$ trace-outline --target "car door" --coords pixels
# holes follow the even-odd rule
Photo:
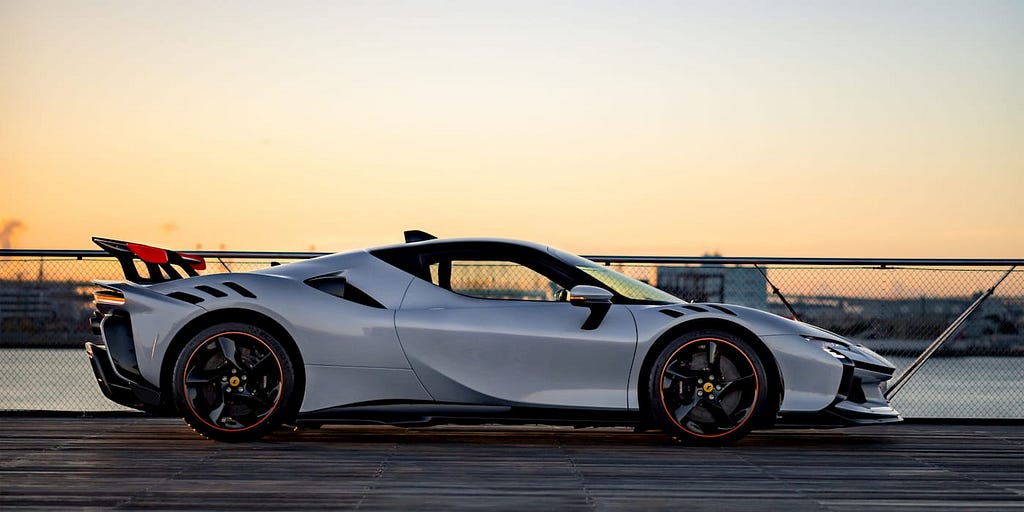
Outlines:
[[[413,369],[434,399],[442,402],[502,404],[557,407],[626,408],[628,378],[637,340],[636,327],[632,314],[624,305],[613,305],[596,330],[581,329],[591,310],[565,302],[563,289],[574,284],[527,258],[506,259],[487,254],[474,254],[470,256],[443,255],[429,266],[429,282],[424,277],[413,281],[396,316],[396,326],[403,347]]]

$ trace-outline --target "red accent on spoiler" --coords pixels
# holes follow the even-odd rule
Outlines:
[[[206,269],[206,263],[204,257],[183,253],[178,253],[182,258],[189,261],[192,268],[198,271]]]
[[[146,263],[159,264],[164,264],[168,263],[168,256],[166,250],[141,244],[130,243],[126,243],[126,245],[132,252]]]
[[[179,253],[174,251],[142,244],[98,237],[93,237],[92,241],[105,251],[116,258],[121,266],[127,280],[137,284],[148,285],[186,278],[181,275],[178,270],[183,271],[189,277],[199,276],[197,271],[207,269],[206,260],[201,256]],[[139,259],[146,265],[145,269],[137,267]],[[143,276],[140,272],[144,270],[147,275]]]

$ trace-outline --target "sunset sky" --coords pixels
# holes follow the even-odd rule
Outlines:
[[[1024,5],[1022,1],[692,2],[519,1],[501,2],[156,2],[0,0],[0,234],[16,248],[92,248],[89,236],[100,235],[183,249],[336,251],[399,241],[404,229],[422,229],[443,236],[498,236],[534,240],[586,254],[774,256],[1024,258]]]

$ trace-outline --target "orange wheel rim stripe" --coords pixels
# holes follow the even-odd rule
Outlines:
[[[671,411],[669,411],[665,401],[664,389],[661,383],[664,382],[664,377],[668,364],[663,365],[660,374],[658,387],[661,406],[673,423],[681,429],[695,436],[703,438],[715,438],[727,435],[739,428],[753,417],[753,409],[757,402],[760,391],[759,387],[760,383],[757,373],[757,368],[743,350],[732,343],[718,338],[699,338],[688,342],[676,349],[670,356],[667,361],[672,361],[679,352],[692,344],[706,341],[726,344],[734,349],[743,356],[750,366],[753,371],[753,375],[755,382],[755,393],[752,401],[751,410],[741,422],[732,428],[725,432],[713,435],[697,433],[681,425],[675,418]]]
[[[246,336],[255,340],[267,348],[270,354],[274,359],[277,366],[281,382],[278,392],[273,405],[263,418],[252,425],[238,429],[226,429],[211,423],[201,414],[195,410],[189,397],[188,390],[183,381],[183,391],[185,395],[186,401],[191,412],[205,424],[210,427],[223,432],[243,432],[249,430],[258,426],[268,419],[279,404],[284,384],[284,375],[279,359],[269,345],[261,339],[251,334],[243,332],[231,331],[216,334],[208,338],[198,345],[189,357],[185,365],[186,371],[190,366],[192,359],[200,349],[204,347],[212,340],[220,336],[231,335],[239,335]]]

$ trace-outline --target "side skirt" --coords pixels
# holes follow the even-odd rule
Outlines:
[[[362,404],[324,409],[300,414],[295,421],[296,426],[331,424],[381,424],[401,426],[426,426],[444,424],[476,425],[485,424],[530,424],[563,425],[582,427],[638,426],[641,422],[640,411],[596,409],[570,409],[423,402],[402,403],[372,402]]]

